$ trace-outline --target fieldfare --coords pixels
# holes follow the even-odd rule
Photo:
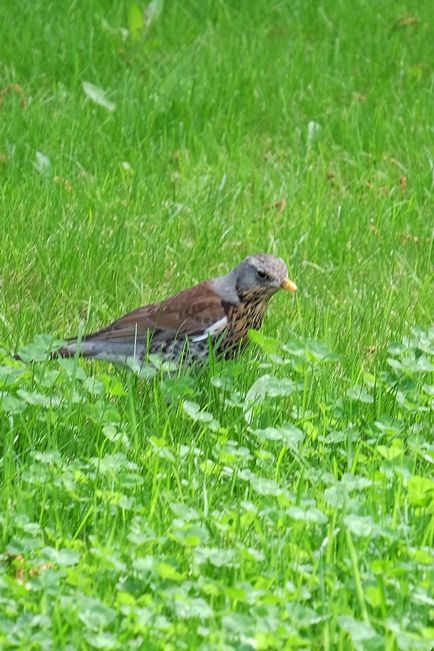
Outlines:
[[[260,329],[270,297],[282,288],[295,293],[297,287],[289,278],[287,268],[283,260],[268,254],[262,253],[246,257],[236,268],[226,275],[202,282],[160,302],[138,308],[115,321],[105,328],[78,339],[71,340],[55,354],[63,357],[82,356],[120,364],[145,363],[149,355],[157,354],[164,361],[187,364],[205,361],[211,348],[218,357],[231,358],[248,343],[248,329]]]

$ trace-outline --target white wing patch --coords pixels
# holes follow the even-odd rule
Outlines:
[[[226,326],[228,321],[226,316],[211,324],[201,335],[198,335],[191,338],[191,342],[197,342],[205,340],[210,336],[214,336],[222,331]]]

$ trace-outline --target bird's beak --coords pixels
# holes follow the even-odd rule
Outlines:
[[[288,279],[286,279],[282,282],[281,287],[281,288],[291,292],[295,292],[297,291],[297,287],[295,283],[292,281]]]

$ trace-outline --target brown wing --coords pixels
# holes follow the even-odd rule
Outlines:
[[[200,333],[226,315],[220,297],[212,288],[208,280],[191,288],[185,290],[161,302],[138,308],[115,321],[106,328],[88,335],[84,339],[84,341],[93,341],[97,340],[128,341],[144,340],[159,337],[163,338],[183,335],[192,336]]]

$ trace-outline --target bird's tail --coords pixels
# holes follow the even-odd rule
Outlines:
[[[56,359],[60,357],[63,358],[69,358],[74,357],[77,353],[81,356],[85,356],[85,352],[82,347],[78,348],[78,340],[74,340],[61,347],[57,350],[51,353],[50,358],[52,359]]]
[[[91,339],[84,338],[82,339],[71,339],[63,346],[51,354],[51,359],[62,358],[69,358],[77,356],[84,357],[93,357],[98,358],[98,356],[104,349],[103,342],[92,341]]]
[[[67,342],[51,352],[47,351],[49,359],[69,358],[80,357],[97,359],[123,365],[128,365],[131,361],[135,363],[140,363],[145,352],[145,344],[143,341],[137,342],[132,342],[128,339],[113,339],[109,337],[101,336],[101,333],[97,333],[88,335],[82,338],[76,338],[65,341]],[[32,357],[24,354],[24,349],[14,355],[14,359],[22,361],[32,361]],[[34,360],[42,361],[46,356],[40,357],[40,351],[38,355]]]
[[[76,356],[101,360],[123,365],[128,364],[129,360],[135,360],[139,362],[145,350],[145,345],[141,343],[134,345],[129,341],[113,341],[109,339],[98,337],[93,338],[92,335],[81,339],[76,339],[72,340],[50,355],[52,359],[60,358],[71,358]]]

